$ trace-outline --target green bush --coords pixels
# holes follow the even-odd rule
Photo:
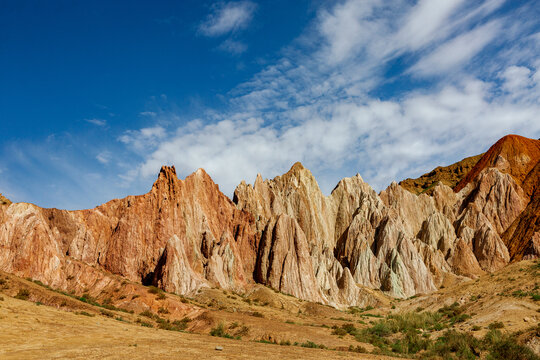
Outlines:
[[[504,324],[502,322],[498,321],[495,321],[497,322],[493,322],[488,325],[488,329],[499,329],[504,328]]]
[[[161,314],[168,314],[170,313],[168,309],[164,307],[160,307],[158,310],[158,313]]]
[[[232,335],[226,332],[225,328],[223,323],[220,323],[215,327],[211,329],[210,334],[211,336],[227,338],[231,339],[235,338]]]
[[[534,354],[532,350],[525,346],[517,344],[515,340],[509,337],[505,337],[491,346],[489,354],[487,358],[490,360],[540,360],[540,357]]]
[[[96,316],[93,314],[89,313],[85,311],[79,311],[81,312],[77,312],[74,314],[81,315],[91,317]]]
[[[183,319],[179,320],[174,320],[172,323],[173,325],[177,327],[181,330],[185,330],[187,328],[188,324],[191,320],[190,318],[184,317]]]
[[[30,293],[28,289],[20,289],[15,297],[17,299],[24,300],[28,300]]]
[[[144,311],[139,314],[139,315],[151,318],[155,317],[154,316],[154,315],[151,311],[147,310]]]
[[[468,333],[461,333],[454,330],[447,330],[432,346],[430,350],[431,354],[438,355],[445,359],[449,359],[452,356],[457,356],[458,359],[476,359],[480,354],[481,342]]]
[[[308,340],[309,341],[300,344],[301,347],[310,348],[317,348],[324,349],[328,348],[326,346],[321,344],[317,344],[313,342]]]

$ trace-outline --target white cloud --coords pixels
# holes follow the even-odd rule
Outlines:
[[[204,35],[214,37],[219,36],[246,28],[249,24],[253,16],[256,6],[252,1],[242,1],[240,2],[231,2],[214,6],[213,11],[199,27],[199,31]]]
[[[430,43],[434,40],[438,38],[444,37],[449,29],[441,29],[451,16],[464,2],[464,0],[420,0],[416,6],[412,9],[406,18],[405,23],[401,28],[397,36],[399,43],[406,44],[408,48],[417,49]]]
[[[501,25],[499,21],[495,20],[478,27],[466,33],[460,35],[442,45],[426,57],[420,60],[410,71],[418,75],[435,75],[446,72],[466,63],[477,54],[496,37],[501,29]]]
[[[92,118],[94,119],[85,119],[85,121],[94,125],[98,126],[103,127],[107,125],[107,121],[102,119]]]
[[[247,45],[244,43],[240,41],[236,41],[231,39],[226,39],[228,40],[223,41],[218,48],[223,51],[236,55],[244,53],[247,49]]]
[[[145,112],[140,112],[139,115],[143,116],[152,117],[156,117],[156,112],[150,111],[143,111]]]
[[[96,158],[99,162],[103,164],[107,164],[111,161],[112,157],[112,154],[108,151],[101,151],[96,157]]]
[[[127,145],[131,147],[135,150],[145,152],[151,150],[156,147],[161,139],[165,138],[166,132],[164,128],[160,126],[154,126],[156,127],[143,128],[139,130],[129,130],[119,137],[118,140]]]

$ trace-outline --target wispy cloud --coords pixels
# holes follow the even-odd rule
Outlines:
[[[466,33],[460,35],[442,45],[430,54],[419,61],[411,70],[413,73],[421,75],[435,75],[446,72],[469,61],[483,49],[487,45],[496,38],[501,30],[501,25],[500,21],[495,20],[478,27]]]
[[[96,158],[99,162],[103,164],[107,164],[111,161],[112,157],[112,154],[108,151],[101,151],[96,157]]]
[[[246,51],[247,49],[247,45],[243,42],[230,39],[227,39],[220,44],[218,48],[226,52],[236,55],[240,54]]]
[[[107,121],[103,119],[93,118],[91,119],[85,119],[85,121],[91,124],[98,126],[103,127],[107,125]]]
[[[145,112],[140,112],[139,115],[143,116],[152,117],[156,117],[157,115],[157,113],[152,111],[143,111]]]
[[[165,128],[158,126],[153,127],[143,128],[139,130],[129,130],[119,137],[118,140],[126,145],[130,146],[132,148],[136,151],[146,152],[155,148],[159,143],[161,139],[165,138],[166,134]]]
[[[250,1],[242,1],[240,2],[234,2],[222,3],[215,5],[205,21],[199,25],[199,30],[203,35],[212,37],[221,36],[229,33],[238,31],[246,28],[249,24],[256,8],[256,4]]]

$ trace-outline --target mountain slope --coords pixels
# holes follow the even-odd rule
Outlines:
[[[434,187],[439,181],[453,189],[477,163],[482,158],[483,154],[469,157],[448,166],[442,167],[440,166],[425,174],[415,179],[408,178],[398,183],[405,189],[417,195],[423,193],[430,195],[433,194]]]
[[[516,135],[507,135],[496,142],[482,157],[477,163],[453,189],[458,192],[475,179],[484,169],[491,168],[497,168],[501,172],[510,174],[514,179],[518,185],[525,185],[524,190],[528,196],[532,195],[532,187],[537,181],[532,180],[526,181],[529,175],[540,159],[540,140],[531,139]]]

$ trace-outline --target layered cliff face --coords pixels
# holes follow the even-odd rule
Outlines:
[[[237,209],[231,201],[219,191],[218,187],[203,170],[199,170],[182,181],[177,178],[174,167],[163,167],[149,194],[111,201],[94,209],[78,211],[67,211],[52,209],[43,209],[31,204],[20,203],[1,208],[0,219],[0,269],[22,276],[38,279],[52,286],[66,289],[74,285],[73,281],[91,287],[96,285],[96,269],[148,284],[152,283],[172,292],[187,293],[203,286],[219,286],[226,289],[241,289],[252,279],[257,245],[252,216]]]
[[[540,195],[538,158],[535,152],[536,140],[527,139],[524,156],[510,148],[516,137],[506,137],[506,142],[498,142],[477,162],[484,165],[471,180],[464,181],[459,192],[441,183],[432,188],[432,195],[415,195],[394,182],[378,195],[359,175],[341,180],[329,196],[323,194],[310,171],[297,162],[285,175],[267,181],[258,176],[253,186],[243,182],[236,188],[233,201],[225,196],[202,168],[181,181],[172,167],[163,167],[151,190],[147,194],[111,201],[93,209],[77,211],[43,209],[31,204],[7,202],[0,204],[0,270],[39,280],[51,286],[68,290],[89,288],[98,291],[121,277],[145,284],[153,284],[173,293],[190,294],[202,287],[217,287],[243,292],[256,282],[302,299],[340,306],[363,306],[376,304],[376,297],[370,289],[380,290],[392,296],[404,297],[433,291],[444,284],[498,270],[512,260],[538,257],[540,253]]]

